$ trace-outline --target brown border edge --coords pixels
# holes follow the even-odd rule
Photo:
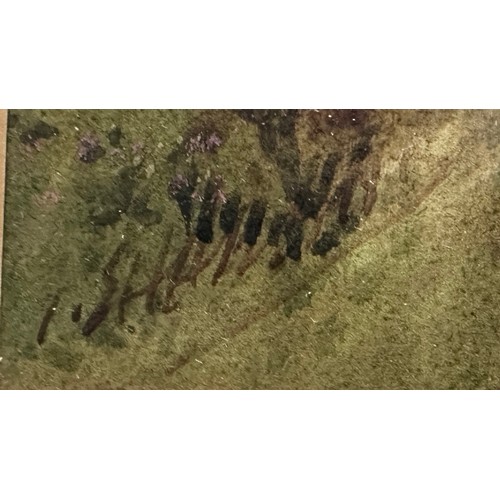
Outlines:
[[[6,151],[7,133],[7,110],[0,110],[0,304],[1,306],[2,288],[3,248],[4,218],[5,190]]]

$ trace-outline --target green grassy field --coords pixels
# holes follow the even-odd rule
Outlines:
[[[500,222],[500,138],[497,111],[242,112],[230,111],[189,111],[27,110],[10,112],[8,129],[6,211],[0,344],[0,386],[4,388],[411,389],[491,389],[500,387]]]

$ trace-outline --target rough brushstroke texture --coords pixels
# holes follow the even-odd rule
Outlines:
[[[500,227],[498,112],[470,111],[272,110],[219,111],[14,111],[9,120],[4,278],[0,341],[0,387],[339,388],[498,388],[500,384],[499,297]],[[105,153],[92,163],[81,162],[76,153],[82,135],[73,128],[97,137]],[[54,313],[54,290],[60,298]]]

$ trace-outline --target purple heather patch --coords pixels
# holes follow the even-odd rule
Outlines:
[[[99,140],[97,136],[93,134],[87,133],[79,139],[77,151],[78,158],[85,163],[92,163],[96,161],[100,158],[104,156],[105,150],[100,144]]]
[[[189,183],[188,178],[181,174],[176,174],[171,180],[168,186],[168,194],[174,198],[182,191],[189,187]]]
[[[186,149],[188,154],[199,153],[209,153],[214,151],[222,145],[222,140],[215,131],[209,134],[204,132],[200,132],[194,136],[190,138],[186,143]]]
[[[224,181],[222,176],[221,175],[217,175],[214,180],[215,186],[215,191],[212,198],[212,202],[215,203],[219,202],[219,203],[223,204],[227,203],[227,198],[225,194],[222,189],[224,184]]]

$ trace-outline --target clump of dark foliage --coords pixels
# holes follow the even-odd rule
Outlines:
[[[313,245],[311,249],[312,256],[313,255],[325,256],[331,249],[340,245],[340,241],[338,235],[333,231],[325,231],[320,237]]]
[[[21,134],[20,139],[22,143],[27,145],[36,147],[40,139],[49,139],[58,135],[60,131],[56,128],[43,121],[38,121],[33,127],[27,130]]]
[[[77,153],[79,160],[85,163],[92,163],[103,157],[105,154],[105,149],[101,146],[98,138],[94,135],[89,133],[81,137],[78,144]]]
[[[193,200],[192,196],[195,189],[186,176],[178,174],[172,178],[168,185],[167,189],[169,196],[173,198],[177,202],[186,226],[186,231],[189,231],[192,218],[192,212]]]
[[[110,143],[111,146],[116,147],[120,146],[120,142],[122,137],[122,131],[120,127],[118,126],[113,126],[111,130],[109,131],[108,135],[108,139]]]

